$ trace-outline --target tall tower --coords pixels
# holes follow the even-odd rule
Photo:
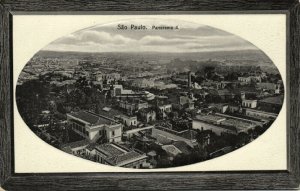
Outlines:
[[[191,88],[192,87],[191,76],[191,71],[189,71],[188,74],[188,87]]]

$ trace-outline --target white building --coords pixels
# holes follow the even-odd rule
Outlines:
[[[158,107],[160,111],[164,113],[168,113],[172,111],[172,104],[162,104],[164,105],[159,105]]]
[[[243,84],[250,84],[251,82],[251,78],[249,77],[238,77],[238,81],[242,82],[240,83]]]
[[[120,118],[125,126],[129,127],[130,126],[137,126],[137,116],[119,115],[121,116],[118,116],[118,118]]]
[[[80,112],[71,113],[67,114],[67,120],[70,128],[71,128],[78,134],[85,138],[91,142],[95,142],[100,139],[104,139],[108,142],[119,142],[121,141],[122,129],[122,124],[118,123],[114,120],[110,118],[104,116],[98,115],[94,113],[86,111],[78,111]]]
[[[252,108],[256,108],[257,106],[257,100],[249,100],[245,99],[243,100],[242,101],[242,105],[243,107]]]

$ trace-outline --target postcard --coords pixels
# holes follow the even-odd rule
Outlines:
[[[286,18],[284,14],[252,14],[234,15],[230,14],[142,15],[14,15],[13,20],[14,114],[15,168],[16,172],[143,172],[261,170],[287,170],[286,98]]]

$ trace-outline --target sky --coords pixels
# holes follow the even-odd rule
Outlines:
[[[203,52],[224,51],[247,50],[253,50],[257,49],[254,45],[236,36],[224,31],[208,26],[185,22],[178,20],[156,19],[137,19],[133,20],[129,20],[111,23],[103,25],[95,26],[78,31],[58,39],[46,46],[43,50],[60,51],[94,52],[170,52],[174,53],[191,52]],[[172,30],[152,30],[153,26],[178,26],[178,29]],[[131,30],[131,25],[139,26],[143,25],[147,27],[147,30]],[[127,26],[127,30],[119,30],[117,25],[122,25]]]

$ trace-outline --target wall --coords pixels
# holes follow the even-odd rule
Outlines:
[[[160,136],[166,137],[168,139],[180,141],[184,141],[185,142],[192,147],[194,147],[193,142],[191,140],[183,138],[183,137],[178,136],[174,134],[169,133],[165,131],[160,130],[155,128],[153,128],[152,131],[152,136],[156,138]]]

